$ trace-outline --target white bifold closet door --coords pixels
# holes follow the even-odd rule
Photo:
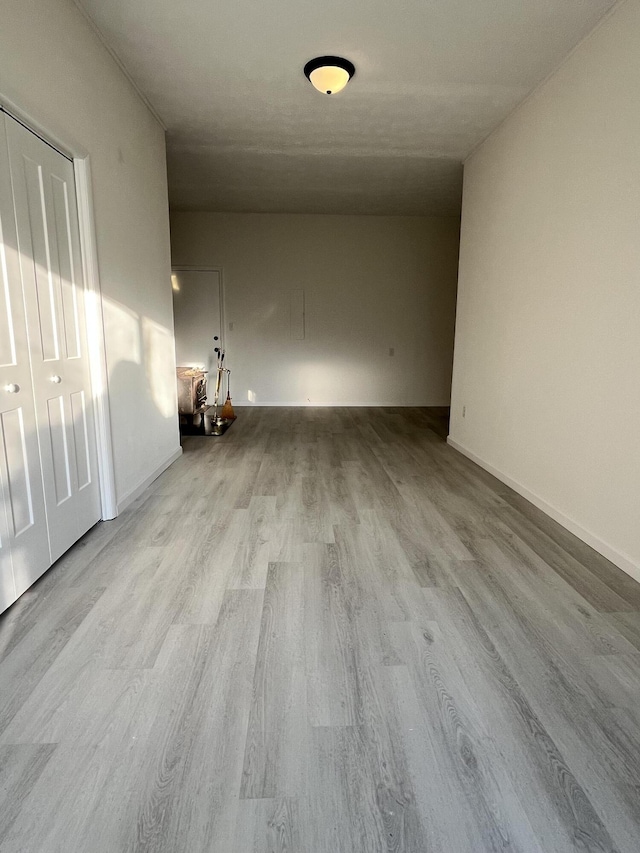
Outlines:
[[[3,229],[3,269],[4,299],[0,301],[2,427],[0,471],[4,516],[4,540],[0,555],[4,588],[6,575],[5,561],[10,560],[16,598],[101,517],[84,306],[84,295],[73,163],[13,119],[0,113],[3,125],[0,142],[0,212]]]
[[[5,609],[51,564],[36,424],[19,258],[4,115],[0,112],[0,500],[0,611]]]

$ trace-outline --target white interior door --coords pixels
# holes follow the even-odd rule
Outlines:
[[[25,319],[6,134],[5,116],[0,112],[0,612],[5,609],[51,565],[45,510],[30,368],[27,332]]]
[[[76,196],[72,162],[8,116],[6,124],[26,318],[51,558],[52,563],[100,519],[99,488],[97,478],[97,458],[92,410]]]
[[[176,362],[178,366],[200,367],[210,372],[214,371],[217,360],[214,348],[219,345],[222,337],[220,272],[216,270],[186,270],[174,269],[172,275],[174,314],[174,329],[176,345]],[[218,341],[214,341],[214,336],[218,336]]]

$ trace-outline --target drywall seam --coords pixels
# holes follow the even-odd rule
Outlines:
[[[630,557],[618,551],[595,534],[590,531],[520,483],[501,471],[449,436],[446,441],[451,447],[465,456],[508,486],[585,543],[632,577],[636,581],[640,582],[640,566],[636,565]]]
[[[177,450],[173,451],[156,469],[137,486],[126,494],[123,497],[118,503],[117,508],[117,515],[121,513],[135,501],[162,473],[182,455],[182,447],[178,447]]]

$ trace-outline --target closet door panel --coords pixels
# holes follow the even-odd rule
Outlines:
[[[57,273],[57,259],[50,256],[56,249],[55,243],[50,245],[46,228],[46,198],[43,171],[39,164],[27,156],[19,156],[23,181],[17,180],[18,189],[23,189],[26,195],[27,205],[26,215],[22,224],[18,218],[22,268],[28,267],[28,279],[33,278],[34,287],[33,300],[37,323],[30,324],[33,334],[32,346],[38,340],[40,351],[40,360],[56,362],[59,358],[58,335],[58,298],[59,281]]]
[[[56,233],[57,237],[58,259],[60,275],[62,324],[61,330],[64,346],[64,355],[68,359],[78,359],[82,357],[81,344],[81,327],[78,300],[78,283],[75,277],[74,251],[72,237],[73,229],[72,225],[73,215],[69,200],[69,186],[54,174],[51,179]]]
[[[9,535],[8,510],[9,510],[6,485],[6,472],[4,462],[4,453],[0,452],[0,613],[12,604],[17,598],[13,567],[11,544]],[[4,450],[1,446],[0,451]]]
[[[7,490],[10,530],[15,542],[19,543],[20,537],[35,525],[32,490],[31,486],[25,426],[21,407],[4,411],[0,417],[0,431],[4,454],[4,467],[7,473]]]
[[[84,297],[73,167],[72,163],[16,122],[10,122],[7,129],[28,333],[31,347],[31,361],[51,553],[54,561],[100,518],[95,437],[91,407],[83,404],[79,414],[79,393],[83,402],[91,399],[90,380],[84,314]]]
[[[4,437],[3,419],[5,412],[0,415],[0,613],[8,607],[16,600],[17,596],[13,570],[12,543],[13,536],[10,535],[10,524],[11,506],[8,479],[6,446]]]
[[[55,490],[56,505],[60,506],[63,502],[69,500],[72,495],[71,468],[67,440],[68,431],[66,421],[66,415],[63,397],[59,396],[47,400],[48,424],[53,475],[53,483]]]
[[[29,350],[23,300],[20,267],[6,135],[6,117],[0,112],[0,611],[6,608],[48,568],[51,562],[47,530],[29,357]]]
[[[15,334],[10,295],[5,247],[4,242],[0,248],[1,279],[0,284],[0,367],[8,367],[15,366],[17,362],[15,346]],[[3,229],[0,216],[0,231]]]
[[[91,475],[91,444],[89,438],[89,429],[87,416],[86,397],[84,391],[77,391],[70,396],[73,421],[74,441],[76,456],[76,466],[78,485],[78,489],[82,490],[91,486],[92,482]]]
[[[21,406],[11,410],[5,410],[0,417],[0,439],[3,453],[2,468],[5,472],[3,488],[8,525],[8,540],[10,544],[15,598],[19,597],[51,564],[43,509],[37,444],[29,434],[25,421],[25,411]]]

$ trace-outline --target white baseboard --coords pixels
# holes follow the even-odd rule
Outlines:
[[[147,477],[139,484],[118,500],[117,507],[117,514],[119,514],[134,502],[168,467],[182,455],[182,447],[179,447],[174,451]]]
[[[236,402],[234,399],[233,404],[233,408],[244,407],[342,407],[368,407],[417,408],[436,408],[449,407],[450,403],[449,401],[441,403],[433,402],[413,402],[407,403],[371,401],[373,402],[344,402],[340,401],[324,402],[302,402],[298,401],[286,402],[273,402],[269,401],[252,403],[247,401]]]
[[[640,583],[640,567],[627,555],[619,551],[612,546],[549,503],[544,499],[484,460],[449,436],[446,441],[450,446],[467,457],[501,481],[602,555],[628,574]]]

